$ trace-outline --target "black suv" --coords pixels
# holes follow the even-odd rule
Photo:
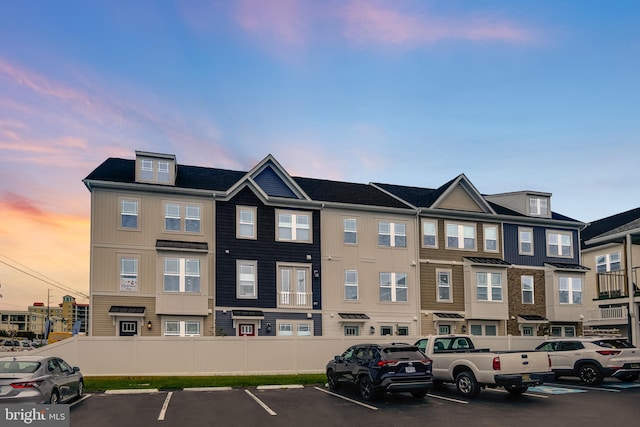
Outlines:
[[[373,400],[380,394],[384,392],[410,392],[416,398],[423,398],[432,386],[432,361],[423,354],[416,346],[405,344],[360,344],[349,347],[341,356],[336,356],[327,364],[326,371],[329,388],[333,390],[338,390],[342,382],[350,382],[358,385],[362,398],[366,400]]]

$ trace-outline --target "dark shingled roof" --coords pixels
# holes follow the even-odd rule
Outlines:
[[[448,313],[434,312],[433,314],[438,317],[440,318],[453,319],[464,319],[464,316],[461,315],[457,313]]]
[[[365,314],[361,313],[338,313],[340,317],[344,319],[355,320],[363,320],[370,319],[368,318],[370,317]]]
[[[260,317],[264,316],[264,315],[263,311],[257,310],[232,310],[232,316],[247,317]]]
[[[544,264],[547,264],[556,268],[573,270],[586,271],[590,270],[590,268],[577,264],[565,263],[551,262],[547,262]]]
[[[145,312],[145,307],[127,306],[110,306],[109,313],[133,314],[144,314]]]
[[[485,264],[498,265],[503,266],[507,266],[511,265],[510,263],[498,258],[476,257],[463,257],[466,259],[474,263]]]
[[[443,194],[453,181],[453,179],[438,189],[433,189],[417,187],[380,183],[375,183],[373,184],[399,197],[414,206],[419,207],[427,208],[431,207],[436,200]]]
[[[599,236],[610,232],[614,230],[624,231],[625,226],[629,225],[636,228],[640,227],[640,225],[637,223],[640,219],[640,208],[636,208],[631,210],[620,213],[591,222],[587,225],[585,229],[581,231],[581,238],[582,248],[585,249],[585,242]]]
[[[535,315],[519,314],[518,317],[520,317],[524,320],[533,321],[548,321],[548,319],[544,317],[539,315]]]
[[[409,208],[408,205],[370,185],[354,183],[324,180],[311,178],[295,177],[294,180],[312,200],[339,203],[357,204],[383,207],[402,208]]]

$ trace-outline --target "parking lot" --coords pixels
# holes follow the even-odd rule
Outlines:
[[[196,391],[183,390],[128,394],[92,393],[71,407],[71,426],[109,427],[116,425],[124,427],[159,426],[175,427],[224,425],[239,426],[350,426],[358,425],[375,426],[461,425],[486,426],[577,426],[594,425],[599,422],[609,425],[635,423],[640,415],[640,382],[625,384],[612,380],[598,387],[585,387],[574,381],[567,380],[536,387],[520,397],[512,396],[500,389],[484,389],[476,400],[459,398],[452,386],[434,390],[422,400],[415,400],[408,394],[388,395],[373,403],[361,401],[356,389],[345,387],[337,394],[324,387],[269,387],[261,388],[200,390]]]

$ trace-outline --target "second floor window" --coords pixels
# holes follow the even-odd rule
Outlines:
[[[451,271],[437,271],[437,281],[438,291],[437,300],[440,302],[452,302],[451,287]]]
[[[613,271],[617,271],[621,269],[621,256],[620,252],[616,252],[603,255],[596,256],[596,269],[597,273],[601,273]]]
[[[121,199],[121,219],[120,224],[121,228],[130,229],[138,229],[138,200]]]
[[[570,232],[548,231],[547,234],[547,255],[550,257],[572,257],[573,250],[572,245],[572,235]]]
[[[257,261],[239,261],[237,263],[237,298],[253,299],[257,298]]]
[[[582,282],[581,278],[575,277],[565,277],[561,276],[559,279],[559,304],[582,304]]]
[[[309,281],[310,268],[305,266],[290,266],[282,265],[278,267],[280,280],[279,285],[279,307],[311,307],[312,303],[312,294]]]
[[[164,227],[165,231],[172,231],[179,232],[183,231],[189,233],[200,233],[201,229],[201,206],[197,205],[182,204],[176,203],[165,203],[164,208]],[[183,220],[182,215],[184,212],[184,231],[183,228]]]
[[[448,223],[446,227],[447,233],[447,249],[457,249],[476,250],[476,229],[474,225],[469,225],[452,223]]]
[[[386,247],[407,247],[406,232],[406,225],[401,223],[385,222],[379,222],[378,242],[379,246]]]
[[[200,293],[200,259],[172,258],[164,258],[164,264],[163,287],[165,292]]]
[[[345,270],[344,296],[344,299],[348,301],[353,301],[358,300],[358,270]]]
[[[165,230],[170,231],[181,231],[181,225],[180,204],[165,204]]]
[[[408,302],[408,294],[407,273],[381,272],[379,276],[380,282],[379,284],[380,288],[380,302]]]
[[[343,234],[344,232],[344,243],[349,244],[357,244],[357,220],[354,218],[349,218],[344,220],[344,229]]]
[[[477,283],[476,281],[477,297],[477,301],[502,301],[502,275],[498,273],[478,272],[476,275]]]
[[[534,255],[533,244],[533,230],[528,228],[518,228],[519,244],[519,255]]]
[[[484,250],[488,252],[498,252],[498,231],[497,226],[493,226],[485,225],[484,228]]]
[[[311,215],[307,213],[279,212],[277,215],[278,224],[277,225],[277,241],[283,241],[306,242],[311,242]]]
[[[437,247],[437,223],[434,221],[423,221],[423,239],[422,243],[423,247],[430,247],[434,248]]]
[[[134,292],[138,291],[138,260],[135,258],[126,258],[122,257],[120,263],[121,263],[120,280],[120,291],[127,292]]]
[[[533,276],[521,276],[521,281],[522,303],[525,304],[534,304],[534,283]]]

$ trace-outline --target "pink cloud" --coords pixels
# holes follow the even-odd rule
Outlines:
[[[277,42],[289,45],[302,45],[307,37],[313,16],[311,9],[305,7],[305,3],[298,0],[274,0],[270,1],[256,0],[241,0],[235,10],[234,17],[237,23],[244,31],[267,37]]]
[[[45,223],[51,225],[56,225],[51,219],[49,214],[40,208],[33,200],[10,191],[6,191],[0,194],[0,206],[7,210],[18,214],[23,217],[27,217],[37,221],[39,223]]]

